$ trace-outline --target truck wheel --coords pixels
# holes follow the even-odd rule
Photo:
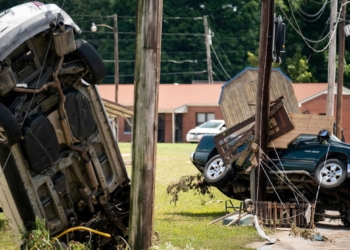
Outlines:
[[[232,179],[233,173],[232,167],[231,164],[225,166],[220,156],[221,155],[216,155],[208,161],[204,169],[203,173],[205,181],[209,184],[213,186],[221,187],[225,185],[226,183]]]
[[[105,65],[101,57],[92,45],[86,41],[82,39],[78,39],[77,41],[76,39],[76,51],[72,52],[75,53],[83,60],[86,65],[88,69],[88,73],[83,77],[84,80],[93,85],[102,82],[106,75],[106,70]]]
[[[19,141],[21,137],[21,130],[19,125],[17,121],[14,116],[7,107],[0,103],[0,144],[9,147],[13,145]]]
[[[345,184],[347,177],[347,172],[345,164],[341,161],[337,159],[329,159],[325,161],[320,163],[317,167],[315,171],[314,177],[316,182],[321,188],[329,190],[335,190],[339,189]]]

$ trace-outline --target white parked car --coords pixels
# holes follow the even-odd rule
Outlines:
[[[224,120],[210,120],[193,129],[192,129],[187,133],[186,137],[186,141],[189,142],[199,142],[199,141],[205,133],[206,134],[217,134],[225,130],[226,129],[225,122]]]

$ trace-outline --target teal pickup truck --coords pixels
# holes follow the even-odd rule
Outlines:
[[[290,201],[299,201],[303,199],[310,201],[314,200],[319,189],[318,201],[324,209],[336,210],[340,210],[341,214],[346,214],[350,215],[350,210],[348,203],[350,192],[349,178],[350,176],[350,144],[344,143],[335,136],[329,134],[328,130],[321,130],[318,135],[310,135],[302,134],[289,144],[288,149],[269,149],[264,167],[268,180],[266,189],[268,200],[276,200],[276,193],[285,200]],[[210,185],[216,187],[228,197],[242,200],[250,197],[250,185],[249,162],[238,167],[234,162],[228,165],[225,165],[219,154],[214,142],[215,135],[205,135],[198,144],[195,152],[192,152],[190,158],[195,167],[202,173],[206,182]],[[247,143],[242,145],[237,149],[237,153],[247,147]],[[349,220],[345,219],[347,225]]]

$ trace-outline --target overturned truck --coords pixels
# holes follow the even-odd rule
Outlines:
[[[13,231],[18,234],[22,229],[29,230],[36,217],[44,219],[52,236],[65,235],[64,240],[91,241],[94,249],[115,249],[117,237],[127,238],[128,229],[130,181],[117,144],[113,136],[103,104],[98,92],[96,85],[104,79],[106,73],[104,63],[95,49],[87,41],[74,39],[81,31],[68,14],[54,4],[44,4],[37,2],[30,2],[11,8],[0,13],[0,98],[0,195],[1,205]]]

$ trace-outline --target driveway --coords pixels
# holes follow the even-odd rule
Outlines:
[[[322,241],[306,239],[300,236],[289,236],[291,230],[286,228],[282,229],[281,228],[277,229],[275,233],[268,236],[279,240],[274,244],[270,244],[266,241],[267,242],[256,242],[250,243],[245,247],[254,248],[260,250],[298,250],[302,249],[309,250],[345,250],[350,248],[350,228],[343,226],[340,220],[331,220],[327,219],[324,221],[319,223],[315,223],[316,230],[321,236],[325,236],[329,241]],[[299,230],[303,232],[303,229]]]

